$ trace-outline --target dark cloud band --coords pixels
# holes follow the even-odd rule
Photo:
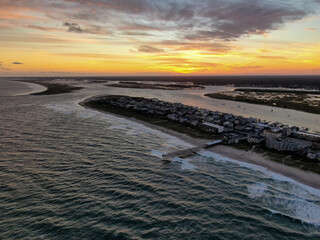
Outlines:
[[[73,33],[84,33],[102,35],[114,34],[116,36],[152,36],[156,31],[162,41],[167,40],[183,42],[185,44],[195,42],[210,43],[219,43],[223,45],[231,41],[244,37],[266,33],[280,28],[286,23],[303,19],[319,11],[320,0],[246,0],[205,0],[199,1],[187,0],[71,0],[19,0],[15,1],[0,1],[0,9],[28,8],[35,11],[42,11],[49,17],[55,20],[64,22],[62,26],[67,27],[67,31]],[[142,42],[138,50],[142,52],[158,52],[162,50],[157,46],[151,45],[152,41],[148,40]],[[28,27],[46,31],[45,27],[32,25]]]

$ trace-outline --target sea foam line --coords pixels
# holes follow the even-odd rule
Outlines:
[[[294,185],[290,191],[283,186],[278,188],[274,188],[273,184],[269,184],[262,182],[258,182],[252,185],[248,185],[248,196],[252,199],[258,201],[262,201],[262,204],[273,214],[277,214],[301,221],[301,222],[316,226],[320,226],[320,206],[316,204],[320,200],[316,198],[320,196],[320,190],[311,187],[300,183],[290,178],[277,173],[272,172],[265,168],[257,165],[244,162],[219,155],[219,154],[207,151],[202,151],[198,153],[205,157],[213,159],[216,161],[227,162],[233,163],[245,168],[248,168],[255,171],[260,172],[273,179],[280,182],[287,182]],[[294,186],[298,186],[301,190],[299,188],[295,188]]]
[[[75,114],[79,117],[84,118],[97,118],[100,120],[104,120],[111,124],[109,127],[110,130],[121,130],[126,131],[125,134],[130,135],[140,135],[145,133],[153,135],[166,140],[166,144],[170,147],[176,146],[179,147],[194,147],[194,145],[180,139],[167,133],[161,131],[157,129],[154,129],[132,120],[128,119],[124,117],[118,116],[113,115],[106,112],[102,112],[87,108],[84,108],[77,103],[77,101],[72,101],[74,102],[70,102],[62,104],[50,104],[46,105],[46,107],[56,111],[62,112],[66,114]],[[77,100],[80,101],[80,99]]]
[[[307,190],[308,192],[312,194],[320,197],[320,190],[307,185],[301,183],[289,177],[284,176],[278,173],[273,172],[264,167],[258,165],[245,162],[223,156],[219,154],[208,151],[201,151],[198,153],[202,156],[213,159],[216,161],[229,162],[239,165],[242,167],[248,168],[255,171],[260,172],[273,179],[279,181],[284,182],[288,182],[295,185]]]

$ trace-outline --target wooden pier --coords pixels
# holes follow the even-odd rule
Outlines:
[[[187,149],[179,150],[169,153],[162,155],[162,160],[165,161],[171,162],[173,158],[177,157],[181,158],[185,158],[194,154],[200,151],[200,150],[208,148],[218,144],[222,142],[222,140],[218,140],[205,144],[201,146],[189,148]]]

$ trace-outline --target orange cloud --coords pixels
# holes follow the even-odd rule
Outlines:
[[[307,31],[317,31],[317,28],[306,28]]]
[[[37,16],[29,15],[25,13],[27,12],[18,11],[14,11],[2,9],[0,9],[0,19],[5,20],[13,20],[17,19],[22,20],[39,20],[44,19]]]

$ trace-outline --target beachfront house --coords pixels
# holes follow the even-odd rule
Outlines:
[[[282,134],[280,130],[276,129],[266,129],[263,131],[263,135],[267,138],[277,138],[282,136]]]
[[[204,130],[208,132],[219,133],[223,133],[224,131],[224,127],[219,125],[207,122],[203,122],[201,126],[203,130]]]
[[[295,132],[294,136],[298,138],[304,139],[317,142],[320,142],[320,135],[318,134],[311,133],[298,131],[299,132]]]

